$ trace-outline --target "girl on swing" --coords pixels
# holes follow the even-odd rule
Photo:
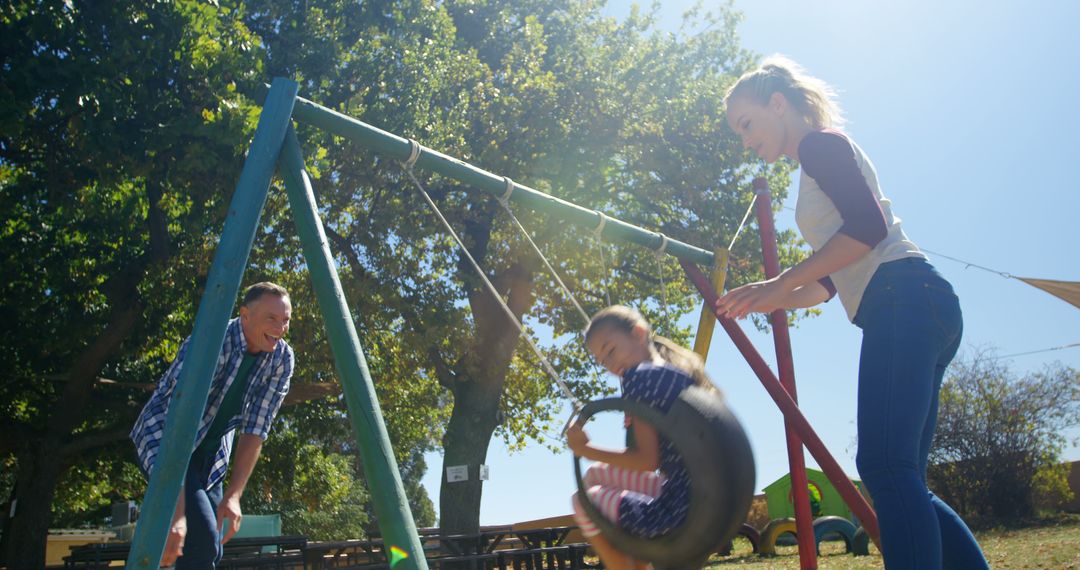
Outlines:
[[[683,462],[671,442],[660,436],[652,426],[628,416],[625,424],[633,429],[633,446],[623,450],[610,450],[593,445],[579,423],[575,422],[567,430],[568,447],[577,455],[594,461],[583,477],[589,499],[608,520],[633,533],[648,538],[663,535],[683,523],[689,510],[690,480]],[[638,311],[624,306],[613,306],[602,310],[593,317],[585,332],[585,342],[589,351],[607,370],[621,379],[622,397],[647,404],[665,413],[685,389],[695,384],[716,390],[705,375],[702,362],[695,354],[663,338],[652,334],[648,323]],[[608,542],[585,514],[575,493],[573,503],[575,520],[607,569],[649,569],[648,563],[631,559]]]
[[[824,302],[837,293],[850,320],[863,331],[858,383],[857,468],[871,495],[879,520],[884,562],[888,570],[951,568],[969,570],[989,568],[979,546],[963,520],[945,503],[927,490],[926,467],[937,415],[938,395],[945,369],[956,353],[961,339],[962,319],[958,300],[951,286],[927,261],[921,250],[906,237],[889,201],[882,195],[873,165],[863,151],[843,133],[830,127],[840,121],[831,88],[790,61],[776,56],[741,77],[726,95],[727,122],[744,144],[769,164],[785,156],[800,163],[801,173],[795,216],[797,226],[815,253],[776,278],[735,288],[717,302],[717,311],[736,319],[749,313],[808,307]]]

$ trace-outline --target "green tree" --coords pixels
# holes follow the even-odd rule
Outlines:
[[[544,191],[697,244],[727,243],[751,196],[745,186],[752,171],[737,140],[723,126],[721,102],[724,89],[750,61],[734,38],[735,13],[725,4],[712,15],[690,15],[687,35],[656,32],[654,16],[636,13],[625,23],[601,16],[598,3],[572,0],[472,0],[439,3],[416,1],[365,4],[248,2],[246,23],[269,46],[271,73],[300,78],[303,96]],[[442,484],[439,525],[449,532],[471,532],[478,528],[481,491],[475,468],[485,462],[490,437],[500,436],[513,446],[544,440],[564,402],[531,355],[520,349],[519,335],[420,202],[400,168],[330,134],[301,129],[328,235],[342,262],[343,283],[367,347],[391,369],[407,371],[431,404],[450,409],[443,434],[441,422],[415,426],[442,438],[445,465],[468,465],[473,475],[467,483]],[[584,326],[492,200],[470,194],[451,180],[424,177],[432,193],[518,318],[552,329],[556,341],[546,348],[582,398],[604,389],[587,378],[589,366],[572,333]],[[690,332],[675,327],[676,318],[696,306],[697,298],[669,258],[660,270],[651,252],[621,247],[608,251],[603,265],[596,247],[586,248],[589,232],[568,229],[559,221],[520,211],[545,251],[556,260],[590,311],[600,308],[607,300],[640,305],[662,334],[685,342]],[[734,256],[733,284],[760,277],[754,242],[744,239]],[[784,263],[800,258],[792,233],[781,236]],[[770,169],[775,188],[786,188],[787,166]]]
[[[40,568],[48,525],[101,524],[112,500],[139,497],[145,484],[133,476],[133,452],[126,436],[147,395],[145,388],[159,377],[190,330],[207,269],[259,110],[256,102],[240,93],[254,90],[264,79],[265,47],[242,23],[243,5],[218,6],[196,1],[148,4],[27,1],[0,6],[3,75],[0,83],[0,254],[5,272],[0,330],[0,455],[5,469],[0,484],[17,506],[5,529],[0,554],[12,568]],[[283,196],[275,195],[264,214],[267,226],[252,257],[247,280],[273,278],[289,285],[297,302],[298,331],[315,330],[311,343],[296,342],[302,361],[293,384],[333,381],[333,368],[321,332],[321,327],[294,240],[274,237],[293,234],[269,229],[285,220]],[[319,426],[345,424],[340,402],[286,409],[284,431],[299,429],[308,437],[287,439],[319,458],[302,477],[317,477],[316,468],[336,460],[341,432]],[[389,424],[405,459],[417,448],[406,435],[416,433],[415,421],[401,427],[392,414]],[[348,498],[365,497],[357,465],[349,461]],[[414,461],[403,476],[415,486],[424,466]],[[425,399],[402,397],[405,406],[423,407]],[[430,501],[417,494],[417,509],[431,511]],[[408,375],[387,371],[386,378],[408,380]],[[409,391],[387,384],[379,388],[390,393]],[[273,483],[287,489],[291,480]]]
[[[1061,452],[1068,442],[1063,433],[1080,424],[1080,372],[1057,363],[1037,372],[1018,376],[989,350],[979,350],[969,357],[953,364],[941,389],[937,429],[931,451],[928,478],[931,488],[964,516],[978,522],[1007,521],[1034,515],[1038,507],[1047,507],[1069,498],[1068,465],[1061,462]]]
[[[0,194],[0,254],[6,274],[0,331],[0,449],[19,505],[2,549],[13,569],[39,567],[55,489],[85,488],[61,483],[70,467],[131,453],[126,433],[146,394],[135,388],[157,378],[187,333],[258,110],[251,94],[272,75],[298,78],[304,96],[548,192],[700,245],[727,243],[750,197],[745,153],[723,125],[720,95],[750,57],[737,47],[731,5],[688,18],[688,34],[657,33],[653,15],[637,13],[622,24],[600,15],[598,3],[572,0],[528,1],[285,2],[268,0],[139,4],[25,0],[0,6]],[[407,486],[416,491],[424,466],[418,455],[442,440],[446,465],[483,463],[493,433],[518,446],[543,439],[563,403],[504,318],[426,212],[420,211],[398,168],[325,133],[302,129],[318,196]],[[518,316],[555,332],[548,351],[582,398],[603,390],[587,379],[588,362],[569,340],[582,325],[491,201],[469,195],[448,180],[424,179]],[[568,230],[559,221],[520,212],[547,253],[558,260],[590,311],[612,301],[641,305],[662,334],[684,341],[689,333],[673,325],[697,300],[669,258],[660,273],[650,252],[614,247],[602,263],[586,232]],[[333,382],[333,366],[281,190],[272,190],[245,280],[274,279],[290,287],[297,308],[290,340],[302,358],[294,384]],[[262,487],[282,489],[279,504],[264,495],[259,508],[286,508],[296,480],[346,473],[341,457],[353,454],[340,398],[332,398],[283,411],[281,457],[312,456],[310,472],[269,469]],[[443,487],[440,524],[451,531],[473,531],[478,523],[480,484]],[[743,240],[734,255],[732,284],[760,278],[753,240]],[[312,517],[295,516],[297,527],[363,520],[347,508],[330,513],[328,504],[302,505]],[[350,483],[326,493],[350,502],[366,496],[353,458]],[[802,255],[792,234],[781,235],[782,261],[790,264]],[[430,520],[431,505],[418,493],[410,495],[418,521]],[[126,470],[99,470],[115,491],[123,490]],[[788,167],[770,169],[774,189],[786,188]],[[65,496],[62,518],[83,507]]]
[[[221,175],[239,168],[242,146],[250,135],[253,106],[237,99],[235,83],[260,76],[260,64],[252,49],[255,39],[244,29],[218,19],[212,8],[196,2],[150,5],[25,1],[0,6],[0,51],[4,72],[0,81],[0,255],[4,269],[0,332],[0,455],[16,457],[15,517],[3,534],[5,555],[10,568],[41,568],[53,494],[65,471],[106,447],[123,444],[137,408],[133,401],[146,397],[101,379],[131,382],[159,372],[191,324],[187,315],[198,293],[234,178]],[[223,118],[217,125],[205,124],[201,111],[221,105]]]

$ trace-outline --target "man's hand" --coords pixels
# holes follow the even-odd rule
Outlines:
[[[174,565],[177,558],[182,556],[187,527],[186,524],[186,517],[181,516],[175,520],[170,528],[161,562],[161,567],[169,567]]]
[[[227,543],[236,533],[240,529],[242,516],[240,501],[239,495],[230,494],[224,497],[217,510],[217,526],[219,530],[223,535],[222,544]],[[229,519],[229,529],[223,529],[224,519]]]
[[[247,482],[260,454],[262,443],[261,436],[243,433],[239,437],[235,452],[230,483],[217,510],[217,527],[223,536],[223,544],[232,538],[240,528],[242,519],[240,500]],[[227,517],[230,521],[229,529],[223,529],[223,524]]]

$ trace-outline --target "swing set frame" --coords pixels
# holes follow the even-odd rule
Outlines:
[[[613,240],[633,243],[676,258],[705,301],[697,345],[707,347],[713,323],[706,313],[713,313],[785,416],[802,569],[817,568],[802,448],[806,446],[875,543],[878,539],[877,517],[811,427],[797,405],[786,314],[782,309],[770,315],[778,360],[779,379],[736,322],[713,311],[722,281],[711,282],[699,267],[726,264],[726,250],[711,252],[548,195],[299,97],[297,82],[276,77],[267,91],[259,121],[234,193],[195,319],[190,350],[168,408],[164,434],[132,542],[126,567],[140,570],[158,567],[211,384],[218,353],[232,312],[275,169],[280,171],[333,353],[384,543],[406,553],[395,565],[395,570],[427,570],[427,563],[409,507],[364,354],[348,308],[318,210],[300,146],[292,126],[293,119],[346,138],[379,154],[459,181],[467,187],[553,215]],[[755,180],[756,202],[767,276],[779,274],[771,207],[766,184]]]

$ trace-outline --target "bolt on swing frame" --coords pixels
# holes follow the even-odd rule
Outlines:
[[[427,566],[408,504],[358,336],[354,328],[323,229],[301,151],[290,122],[294,119],[346,138],[401,162],[410,157],[410,141],[297,96],[298,86],[294,81],[276,77],[267,93],[258,126],[232,199],[217,252],[213,259],[191,337],[192,358],[183,369],[168,411],[164,432],[127,563],[127,568],[157,568],[164,549],[168,529],[209,392],[217,355],[236,297],[275,166],[280,167],[335,359],[372,496],[384,544],[400,547],[407,556],[396,565],[396,570],[426,570]],[[698,266],[712,266],[715,254],[515,183],[509,199],[528,207],[553,214],[567,221],[593,230],[603,221],[603,237],[636,244],[677,257],[710,308],[719,296]],[[875,542],[879,533],[875,514],[837,464],[789,394],[736,323],[716,313],[717,318],[785,416],[791,430],[798,434]],[[499,197],[506,192],[508,180],[423,146],[414,165],[454,179],[469,187]]]

